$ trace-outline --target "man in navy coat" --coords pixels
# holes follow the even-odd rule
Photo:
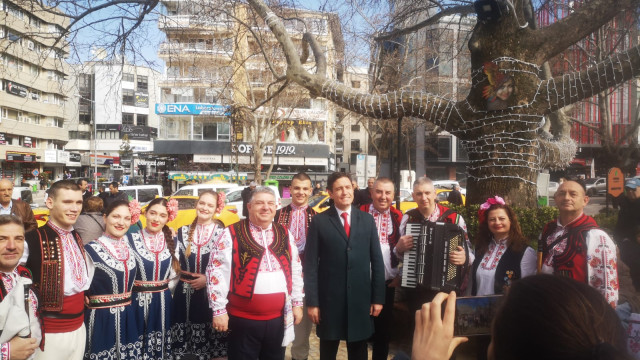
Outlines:
[[[329,194],[334,204],[326,211],[313,217],[307,237],[305,256],[304,284],[309,316],[313,323],[317,324],[317,334],[320,339],[320,360],[335,360],[340,340],[347,340],[348,360],[364,360],[368,359],[367,348],[367,340],[373,333],[373,317],[378,316],[385,300],[384,266],[376,226],[372,215],[352,207],[354,193],[350,177],[347,173],[336,172],[329,176],[327,186]]]

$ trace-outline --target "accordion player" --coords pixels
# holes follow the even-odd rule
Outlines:
[[[459,292],[464,279],[466,265],[454,265],[449,260],[450,253],[457,250],[458,246],[464,248],[467,260],[469,253],[464,230],[455,224],[440,222],[424,221],[420,223],[408,223],[404,234],[413,236],[414,246],[409,250],[405,251],[403,258],[402,273],[402,287],[411,288],[421,288],[427,290],[448,292],[453,291]]]

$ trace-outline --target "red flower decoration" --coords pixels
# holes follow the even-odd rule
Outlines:
[[[136,200],[134,199],[129,202],[129,210],[131,214],[131,225],[137,223],[140,217],[141,211],[140,203]]]

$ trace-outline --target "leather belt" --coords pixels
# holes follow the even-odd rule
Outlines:
[[[74,314],[65,314],[57,312],[42,311],[42,316],[47,318],[62,319],[75,319],[81,316],[84,316],[84,309],[82,312]]]

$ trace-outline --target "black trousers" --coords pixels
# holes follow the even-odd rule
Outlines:
[[[351,342],[347,342],[348,360],[368,360],[367,340],[363,340],[361,341]],[[338,348],[341,340],[324,340],[320,339],[320,360],[335,360],[337,355]]]
[[[284,335],[284,320],[282,316],[269,320],[252,320],[233,316],[229,316],[228,352],[228,360],[284,360],[286,347],[282,347],[282,343]]]
[[[391,329],[393,321],[393,307],[395,295],[395,287],[387,287],[391,281],[387,281],[385,291],[385,303],[378,317],[374,317],[374,333],[371,339],[373,349],[372,356],[372,360],[386,360],[389,352],[389,343],[391,335]]]

